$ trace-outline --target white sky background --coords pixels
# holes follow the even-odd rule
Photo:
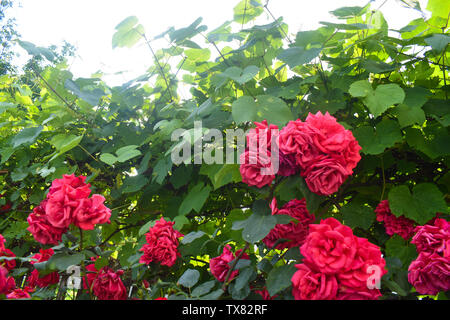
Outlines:
[[[172,26],[176,28],[186,27],[199,17],[203,18],[202,24],[208,25],[208,32],[218,27],[224,22],[233,18],[233,8],[240,0],[67,0],[21,0],[21,7],[9,10],[8,15],[16,18],[17,28],[23,40],[31,42],[38,46],[60,45],[65,40],[77,47],[77,57],[70,61],[70,70],[76,77],[88,77],[100,69],[106,75],[102,78],[111,85],[120,84],[142,74],[152,63],[152,58],[148,48],[141,43],[131,49],[125,48],[112,49],[111,41],[115,26],[128,16],[135,15],[144,27],[149,39],[165,31]],[[320,26],[319,21],[339,21],[328,12],[343,6],[364,6],[368,1],[362,0],[270,0],[268,6],[276,18],[282,16],[290,28],[289,33],[293,39],[296,32],[315,29]],[[396,0],[387,0],[381,9],[391,29],[398,29],[404,26],[410,21],[420,16],[416,11],[402,7]],[[265,24],[273,21],[265,12],[258,21],[258,24]],[[372,8],[378,8],[385,0],[377,0],[372,2]],[[25,61],[27,57],[26,51],[20,50],[21,56],[18,61]],[[426,8],[427,0],[420,1],[422,9]],[[154,45],[156,49],[168,44],[166,42]],[[197,42],[202,46],[206,46],[202,38]],[[115,74],[122,71],[126,73]]]

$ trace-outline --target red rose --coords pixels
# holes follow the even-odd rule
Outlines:
[[[235,256],[231,250],[230,245],[226,244],[223,249],[223,253],[220,256],[210,259],[210,269],[211,273],[219,282],[223,282],[226,280],[226,276],[230,269],[231,268],[229,264],[238,256],[239,256],[242,250],[238,250]],[[228,281],[230,281],[235,278],[238,274],[240,270],[233,270],[230,275]],[[240,258],[241,259],[249,259],[249,256],[244,252]]]
[[[260,295],[263,299],[264,300],[274,300],[279,295],[270,296],[270,295],[266,287],[265,287],[261,290],[255,290],[254,292]]]
[[[46,275],[40,277],[39,272],[36,268],[32,272],[28,281],[29,286],[32,287],[39,286],[41,289],[50,285],[55,284],[59,282],[59,276],[58,272],[53,272]],[[38,260],[30,262],[32,264],[44,262],[49,260],[54,253],[53,249],[40,249],[39,253],[38,253],[31,257]]]
[[[8,270],[5,268],[1,266],[0,267],[0,294],[7,294],[14,289],[15,286],[15,282],[13,277],[8,277]]]
[[[92,290],[95,296],[100,300],[127,300],[127,292],[125,287],[120,277],[123,273],[123,271],[119,269],[116,273],[110,267],[103,267],[98,273],[96,277],[93,281]]]
[[[376,218],[378,222],[383,222],[386,230],[386,233],[391,236],[395,234],[399,235],[407,241],[414,233],[414,229],[416,224],[414,221],[403,216],[397,217],[393,215],[390,209],[388,200],[384,200],[380,202],[375,210],[376,214]]]
[[[356,300],[365,299],[377,299],[381,296],[380,291],[374,287],[381,282],[381,277],[387,273],[385,267],[386,263],[383,257],[379,246],[371,243],[365,238],[356,237],[357,241],[357,250],[350,270],[338,274],[337,278],[340,286],[339,291],[338,298],[343,300],[348,299]]]
[[[170,267],[174,265],[177,258],[181,255],[178,251],[178,238],[184,236],[178,231],[173,228],[174,222],[165,221],[162,216],[161,219],[156,222],[154,226],[150,228],[148,233],[146,233],[146,239],[147,243],[139,250],[144,252],[144,253],[138,262],[148,264],[152,262],[160,262],[161,265],[165,265]]]
[[[298,119],[294,121],[290,121],[285,127],[281,129],[279,137],[279,150],[285,155],[295,155],[296,162],[303,170],[308,167],[311,162],[320,154],[320,151],[313,145],[312,132],[307,124]]]
[[[450,245],[450,224],[444,219],[438,218],[434,220],[433,225],[428,224],[421,226],[416,227],[414,231],[416,232],[411,241],[411,243],[415,244],[418,252],[428,252],[432,253],[434,252],[443,254],[444,256],[449,254],[444,254],[449,250],[448,246]]]
[[[342,225],[338,220],[330,217],[320,222],[320,224],[311,224],[309,233],[304,243],[300,249],[301,253],[304,257],[304,263],[326,274],[332,274],[341,273],[350,270],[353,265],[353,261],[357,252],[358,244],[357,240],[350,227]]]
[[[10,271],[16,267],[16,262],[13,258],[12,260],[0,260],[0,265],[1,265],[7,269],[9,271]],[[0,251],[0,257],[6,257],[10,258],[15,257],[17,256],[9,249],[6,249],[6,247],[4,250]]]
[[[47,196],[47,202],[45,208],[48,221],[56,228],[67,228],[70,224],[74,222],[73,210],[78,207],[80,199],[87,199],[91,191],[90,189],[90,185],[84,182],[86,178],[85,176],[77,177],[73,175],[64,175],[62,179],[56,179],[54,180]]]
[[[279,211],[276,207],[276,198],[272,202],[272,215],[277,214],[284,214],[295,218],[298,222],[290,222],[287,224],[277,224],[263,240],[267,247],[272,248],[278,240],[283,239],[288,240],[277,244],[276,248],[279,249],[289,248],[301,246],[305,240],[308,233],[309,224],[313,223],[315,219],[314,215],[309,213],[306,207],[306,200],[304,199],[300,200],[294,199],[285,204]]]
[[[96,224],[110,223],[111,210],[104,205],[105,198],[99,194],[95,194],[90,198],[80,199],[77,206],[74,210],[73,214],[74,218],[74,224],[84,230],[93,230]]]
[[[153,300],[169,300],[167,298],[163,297],[159,297],[157,298]]]
[[[292,286],[292,294],[296,300],[333,300],[336,296],[338,288],[338,284],[335,275],[331,274],[330,275],[315,271],[305,264],[295,264],[296,268],[298,269],[291,278]]]
[[[305,177],[305,181],[312,192],[321,195],[329,195],[335,193],[346,179],[348,177],[349,173],[341,163],[337,159],[326,156],[321,156],[316,158],[314,162],[304,171],[300,174]]]
[[[30,293],[31,292],[33,291],[33,288],[29,287],[22,288],[24,289],[17,288],[13,290],[8,294],[6,295],[7,299],[29,299],[31,298]]]
[[[246,151],[240,155],[240,171],[242,178],[242,182],[243,182],[250,186],[255,186],[261,188],[266,185],[270,185],[275,178],[274,169],[272,165],[271,158],[270,160],[271,155],[269,151],[265,152],[260,152]]]
[[[269,126],[267,120],[264,120],[260,123],[255,121],[256,128],[250,129],[246,136],[247,140],[247,148],[254,151],[258,151],[258,147],[262,149],[266,149],[270,150],[272,143],[272,137],[277,137],[279,131],[278,126],[271,124]]]
[[[6,241],[4,237],[0,234],[0,251],[4,250],[5,248],[5,243]]]
[[[33,235],[34,239],[44,245],[51,244],[57,244],[61,242],[62,234],[66,232],[68,228],[56,228],[49,222],[45,213],[45,208],[47,201],[43,200],[40,205],[34,208],[32,213],[28,216],[27,221],[30,226],[26,229]]]
[[[70,195],[73,198],[87,198],[91,191],[90,189],[91,185],[85,183],[86,177],[84,176],[76,176],[73,174],[69,175],[63,175],[62,179],[54,179],[47,195],[47,199],[54,193],[62,189],[66,186],[68,186],[71,188]]]
[[[435,295],[441,291],[446,291],[450,290],[450,256],[441,256],[437,253],[424,252],[420,252],[418,258],[411,263],[408,269],[408,281],[414,286],[418,293],[423,294]]]
[[[300,169],[298,165],[297,167],[295,156],[294,154],[284,154],[280,149],[279,151],[279,166],[278,175],[287,177],[295,174],[299,172]]]

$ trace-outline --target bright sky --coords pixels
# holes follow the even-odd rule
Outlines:
[[[29,41],[39,46],[48,46],[54,44],[60,44],[65,40],[76,46],[78,56],[71,63],[71,70],[75,77],[88,77],[99,69],[105,73],[104,80],[111,84],[120,84],[144,73],[152,62],[148,48],[142,45],[130,49],[124,48],[112,49],[111,41],[115,26],[128,16],[135,15],[144,27],[149,38],[164,32],[171,26],[177,28],[189,26],[197,17],[202,17],[209,30],[213,30],[224,22],[233,18],[233,8],[240,0],[71,0],[21,0],[22,7],[10,11],[8,15],[16,18],[19,32],[22,36],[22,40]],[[290,35],[299,31],[315,29],[320,26],[319,21],[338,21],[328,12],[342,6],[365,6],[367,0],[271,0],[268,7],[276,17],[282,16],[290,28]],[[416,11],[404,8],[395,0],[388,0],[381,9],[391,29],[398,29],[404,26],[411,20],[420,17]],[[261,24],[273,22],[265,13],[260,21]],[[385,0],[375,0],[372,4],[372,8],[378,8]],[[426,8],[427,0],[420,0],[422,9]],[[27,57],[24,50],[21,59]],[[119,75],[113,75],[122,71],[126,72]]]

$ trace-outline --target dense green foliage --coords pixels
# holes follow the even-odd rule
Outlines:
[[[20,43],[30,54],[48,60],[49,65],[42,70],[35,69],[26,80],[19,74],[0,75],[0,172],[1,206],[11,201],[12,209],[0,213],[0,233],[7,239],[7,245],[19,258],[13,274],[18,282],[33,269],[28,258],[41,247],[26,229],[28,213],[44,198],[51,181],[65,174],[85,175],[96,191],[106,197],[106,205],[112,209],[111,223],[83,233],[82,245],[78,228],[71,230],[54,250],[60,254],[54,263],[41,266],[43,272],[57,269],[64,275],[67,267],[99,255],[96,265],[124,269],[122,278],[127,289],[133,285],[132,297],[151,299],[167,294],[172,297],[232,298],[237,299],[260,297],[249,289],[267,287],[271,295],[292,300],[290,278],[295,270],[293,266],[300,257],[298,249],[280,250],[268,248],[260,241],[277,222],[260,203],[276,196],[280,205],[292,199],[306,197],[308,209],[316,214],[316,222],[331,215],[350,227],[358,234],[383,248],[389,272],[382,280],[383,299],[409,299],[418,296],[407,280],[408,265],[418,255],[414,247],[398,236],[388,237],[382,224],[376,221],[374,209],[382,199],[389,199],[393,213],[423,224],[440,212],[446,215],[450,182],[449,87],[449,9],[445,1],[429,1],[430,18],[415,19],[399,30],[391,30],[381,12],[369,7],[343,7],[331,12],[341,23],[324,23],[316,30],[298,32],[294,38],[281,18],[262,25],[253,24],[254,19],[270,9],[259,1],[242,0],[234,9],[234,19],[211,31],[198,19],[186,28],[168,30],[154,39],[149,39],[135,17],[128,18],[118,25],[112,41],[112,47],[130,47],[145,42],[155,62],[143,75],[120,86],[110,87],[99,77],[74,79],[67,67],[48,50],[25,42]],[[280,126],[319,110],[334,115],[345,128],[351,129],[362,148],[360,161],[353,174],[334,195],[324,197],[311,193],[300,175],[276,180],[272,187],[256,188],[242,184],[238,164],[172,164],[170,152],[179,141],[171,141],[171,133],[178,128],[193,129],[195,120],[201,120],[204,128],[250,128],[253,122],[265,119]],[[182,256],[172,268],[156,265],[146,266],[138,262],[149,226],[162,215],[185,235],[179,247]],[[210,258],[218,256],[227,242],[240,250],[247,245],[250,262],[236,265],[242,271],[225,292],[208,270]],[[35,298],[55,298],[58,285],[33,292]],[[153,51],[152,40],[167,38],[167,48]],[[189,86],[192,97],[181,99],[177,89],[182,85]],[[403,1],[416,10],[421,10],[415,1]],[[150,291],[141,284],[144,279],[150,283]],[[89,298],[85,293],[77,298]]]

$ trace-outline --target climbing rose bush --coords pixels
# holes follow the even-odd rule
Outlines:
[[[248,253],[242,253],[242,249],[236,251],[236,253],[232,253],[231,246],[227,244],[224,246],[222,254],[219,256],[212,258],[209,265],[211,274],[220,282],[229,281],[233,280],[239,273],[239,270],[235,270],[230,273],[227,280],[227,276],[231,268],[230,263],[238,256],[242,255],[240,259],[249,259]]]

